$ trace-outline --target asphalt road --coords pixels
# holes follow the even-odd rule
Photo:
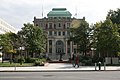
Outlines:
[[[98,71],[88,72],[84,71],[86,72],[0,72],[0,80],[120,80],[120,71],[105,71],[107,72],[103,71]]]

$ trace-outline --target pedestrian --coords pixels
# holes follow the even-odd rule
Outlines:
[[[75,66],[75,54],[73,52],[71,60],[73,67]]]
[[[75,63],[74,68],[76,65],[79,69],[79,54],[76,54],[75,61]]]
[[[99,60],[98,65],[100,71],[101,69],[101,62]]]

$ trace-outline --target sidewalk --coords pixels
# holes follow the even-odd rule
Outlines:
[[[76,67],[75,69],[71,64],[63,63],[49,63],[44,66],[40,66],[28,67],[0,67],[0,72],[11,71],[37,71],[46,72],[49,71],[47,72],[51,71],[49,72],[60,71],[95,71],[95,67],[93,66],[81,66],[78,68]],[[120,71],[120,66],[106,66],[106,71]],[[102,72],[104,70],[104,66],[102,66],[101,68]],[[98,66],[97,69],[98,71]]]

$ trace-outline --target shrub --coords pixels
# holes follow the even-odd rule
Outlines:
[[[31,58],[30,56],[25,59],[25,63],[34,63],[36,59],[37,58]]]
[[[89,56],[80,56],[80,61],[83,65],[90,66],[92,65],[92,58]]]
[[[9,61],[11,65],[13,62],[13,60],[11,59]]]
[[[35,61],[34,64],[36,66],[44,66],[44,65],[46,61],[46,59],[39,59]]]
[[[20,56],[17,56],[13,58],[13,62],[16,63],[20,62],[18,61],[20,58]]]
[[[38,60],[39,61],[35,61],[34,65],[37,66],[44,66],[44,62],[42,62]]]
[[[25,63],[31,63],[31,57],[29,56],[25,59]]]
[[[18,60],[18,61],[20,64],[21,66],[25,61],[25,60],[23,56],[21,56]]]
[[[120,66],[120,64],[106,64],[106,66]]]

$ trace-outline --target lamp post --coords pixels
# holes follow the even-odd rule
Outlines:
[[[21,66],[24,61],[22,57],[22,50],[24,50],[24,49],[23,45],[22,47],[19,47],[20,53],[20,62]]]
[[[91,55],[93,58],[93,54],[94,48],[91,48]]]
[[[22,50],[26,49],[22,46],[23,47],[19,47],[20,52],[20,56],[22,56]]]

